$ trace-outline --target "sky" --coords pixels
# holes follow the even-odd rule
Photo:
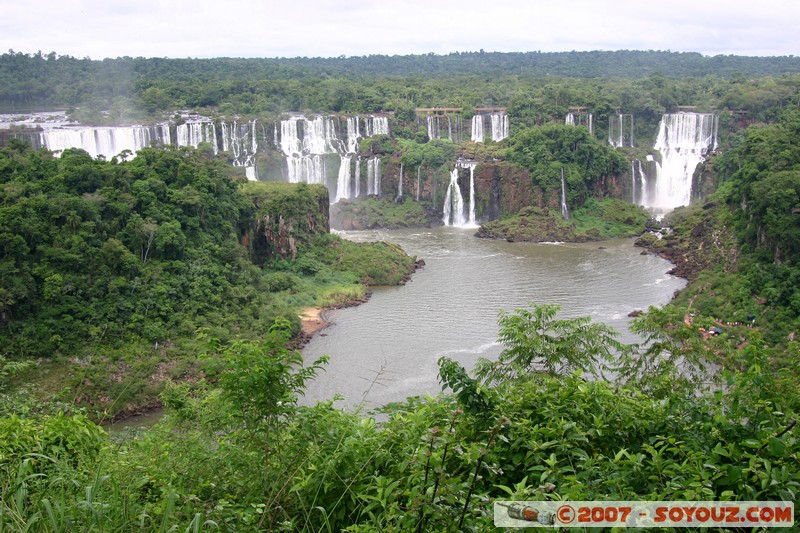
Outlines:
[[[332,0],[143,0],[122,2],[118,0],[0,0],[0,52],[49,53],[99,59],[110,57],[329,57],[380,54],[395,55],[484,51],[493,52],[621,50],[660,50],[756,56],[800,55],[800,3],[796,0],[615,0]]]

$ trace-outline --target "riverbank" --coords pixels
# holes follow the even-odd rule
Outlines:
[[[323,308],[319,307],[310,307],[303,310],[299,315],[301,323],[301,334],[304,336],[310,337],[329,326],[330,322],[326,320],[323,314]]]

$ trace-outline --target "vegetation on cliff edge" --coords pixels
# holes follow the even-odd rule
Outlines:
[[[158,402],[158,393],[170,379],[197,379],[199,369],[194,359],[197,331],[204,328],[218,339],[260,338],[278,318],[287,321],[293,334],[299,331],[298,309],[305,306],[338,304],[365,296],[367,284],[400,284],[413,269],[413,258],[386,244],[354,244],[327,234],[327,191],[321,186],[237,183],[226,175],[226,164],[190,149],[144,149],[133,160],[94,160],[81,150],[66,150],[60,158],[15,141],[0,150],[0,341],[0,353],[14,362],[35,358],[36,364],[25,378],[39,382],[45,394],[90,407],[96,417],[110,417]],[[276,253],[290,241],[295,254]]]

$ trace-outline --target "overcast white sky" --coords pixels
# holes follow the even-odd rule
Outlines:
[[[457,51],[531,51],[616,50],[623,49],[689,51],[706,54],[769,55],[800,55],[800,0],[663,0],[657,3],[646,0],[335,0],[95,0],[0,0],[0,51],[47,52],[97,59],[122,56],[167,57],[327,57],[343,55],[446,53]]]

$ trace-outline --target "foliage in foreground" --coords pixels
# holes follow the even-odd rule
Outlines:
[[[792,376],[770,369],[757,336],[742,350],[697,341],[692,334],[674,342],[655,326],[674,316],[656,313],[638,320],[636,327],[647,339],[642,345],[622,346],[614,342],[612,332],[585,319],[558,319],[552,305],[502,315],[500,337],[506,349],[497,362],[485,362],[475,378],[454,361],[440,359],[440,379],[454,393],[410,400],[384,408],[385,423],[333,409],[331,403],[299,408],[296,401],[323,361],[304,368],[298,354],[285,348],[285,326],[273,328],[266,343],[223,343],[210,338],[204,360],[214,367],[214,380],[172,386],[164,394],[168,418],[146,434],[112,443],[81,419],[38,417],[2,419],[0,446],[0,528],[15,531],[30,526],[47,532],[94,528],[156,530],[169,529],[247,531],[483,531],[491,528],[493,499],[538,500],[646,499],[657,500],[796,500],[800,481],[796,419],[800,402]],[[699,365],[717,350],[743,370],[719,372],[717,382],[698,388],[708,376]],[[616,368],[620,381],[585,380],[581,374],[599,364]],[[25,449],[10,447],[9,430],[24,435]],[[678,354],[687,373],[678,373],[671,354]],[[46,440],[56,432],[62,440]]]

